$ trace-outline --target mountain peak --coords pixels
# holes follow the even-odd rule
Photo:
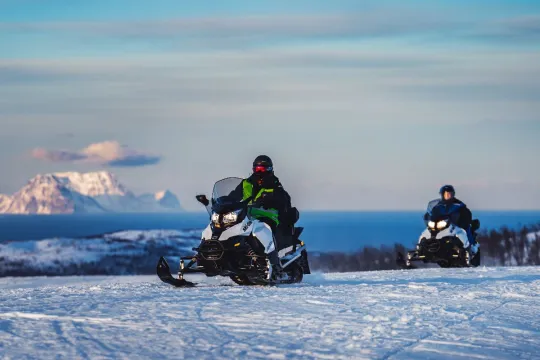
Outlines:
[[[55,177],[68,184],[70,188],[84,195],[90,196],[111,195],[118,195],[122,196],[127,195],[130,193],[124,185],[119,182],[117,178],[113,173],[106,171],[100,171],[96,172],[81,173],[77,172],[63,172],[51,174]]]
[[[156,193],[155,193],[154,197],[157,202],[162,206],[166,208],[174,209],[176,208],[180,208],[180,203],[176,195],[171,192],[168,190],[164,190]]]
[[[173,193],[168,190],[163,190],[155,193],[155,198],[156,200],[160,200],[166,197],[173,196],[175,195]]]
[[[151,201],[142,201],[140,197],[135,196],[128,188],[119,181],[115,174],[107,171],[99,171],[86,173],[74,172],[61,172],[35,175],[24,187],[11,197],[7,196],[0,196],[0,213],[68,213],[91,212],[146,212],[177,211],[181,210],[180,204],[176,196],[169,191],[162,191],[156,194]]]

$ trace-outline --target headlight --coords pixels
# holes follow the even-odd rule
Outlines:
[[[437,224],[437,228],[439,229],[442,229],[446,227],[448,225],[447,221],[443,220],[441,222],[440,220]]]
[[[428,222],[428,227],[432,229],[434,229],[436,225],[435,222],[431,221]]]
[[[236,222],[241,211],[242,210],[237,210],[239,211],[235,211],[225,214],[223,217],[223,223],[226,224],[232,223]]]
[[[218,222],[219,224],[219,214],[215,213],[212,213],[211,219],[213,223],[217,224]]]

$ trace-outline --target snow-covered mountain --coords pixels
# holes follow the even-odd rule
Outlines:
[[[175,195],[168,191],[162,191],[152,196],[153,200],[148,199],[148,195],[137,196],[123,185],[114,174],[104,171],[87,173],[69,172],[38,175],[33,178],[22,188],[12,196],[0,195],[0,213],[27,214],[59,214],[82,213],[119,212],[145,212],[178,211],[182,209]]]
[[[176,195],[166,189],[165,191],[161,191],[154,194],[144,194],[139,196],[139,200],[146,204],[149,206],[153,206],[157,205],[164,208],[171,209],[177,209],[181,208],[180,203]]]
[[[71,275],[120,274],[144,274],[153,273],[159,257],[163,255],[178,262],[179,256],[193,253],[192,248],[199,244],[202,230],[192,229],[185,230],[162,230],[124,231],[81,238],[55,238],[39,240],[21,241],[9,241],[0,244],[0,277],[9,276],[25,276],[44,275],[48,276]]]
[[[156,192],[155,197],[156,201],[162,206],[168,208],[176,208],[180,206],[180,203],[177,197],[171,192],[167,190],[164,191]]]

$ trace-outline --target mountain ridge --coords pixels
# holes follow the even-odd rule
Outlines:
[[[176,195],[168,190],[162,190],[153,194],[136,195],[120,182],[116,175],[107,171],[99,171],[86,173],[74,172],[62,172],[43,174],[39,174],[30,179],[21,189],[12,195],[0,194],[0,213],[9,214],[61,214],[84,213],[131,212],[167,212],[183,210]]]

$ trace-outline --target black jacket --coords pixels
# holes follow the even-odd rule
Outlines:
[[[456,198],[454,198],[450,200],[451,203],[460,204],[462,205],[459,210],[457,214],[457,217],[452,219],[456,225],[466,230],[470,227],[473,219],[472,218],[472,213],[468,208],[463,202]]]
[[[280,214],[286,213],[291,207],[291,197],[283,187],[278,178],[274,175],[270,175],[264,178],[263,183],[259,185],[256,175],[251,175],[249,178],[245,179],[253,185],[253,196],[256,196],[262,188],[269,189],[273,189],[273,193],[266,193],[257,200],[256,203],[267,208],[276,208]],[[232,195],[239,198],[243,198],[243,185],[241,182],[231,194]]]

